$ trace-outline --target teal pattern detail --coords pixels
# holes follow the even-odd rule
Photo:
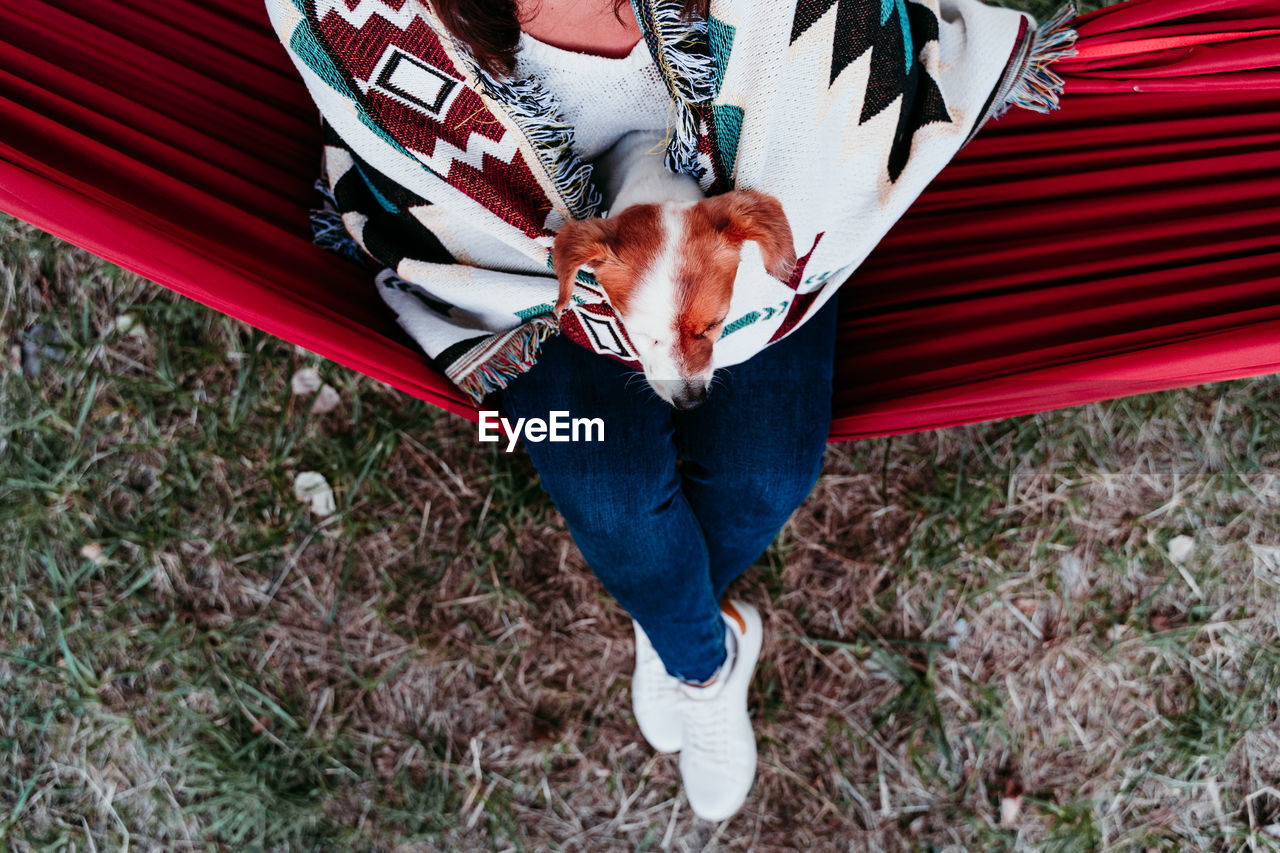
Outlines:
[[[744,111],[740,106],[715,104],[712,107],[712,116],[715,127],[718,150],[725,174],[732,180],[741,133]]]
[[[718,152],[725,174],[732,180],[741,133],[744,111],[740,106],[715,103],[712,107],[712,117],[715,127]],[[708,17],[708,41],[716,66],[715,88],[718,93],[721,89],[732,49],[736,28],[713,17]]]
[[[723,82],[735,34],[736,28],[725,23],[713,17],[708,17],[708,37],[710,49],[716,65],[714,86],[718,94]]]
[[[782,312],[789,304],[791,300],[784,300],[777,306],[769,306],[760,311],[753,310],[733,321],[726,326],[717,340],[722,339],[732,333],[761,320],[767,320]]]
[[[722,339],[730,334],[755,322],[760,319],[760,312],[756,311],[752,311],[726,325],[718,339]]]
[[[305,62],[312,71],[334,89],[346,97],[355,98],[336,66],[317,40],[308,23],[304,21],[296,26],[290,38],[290,49]]]
[[[352,102],[356,109],[358,118],[365,126],[402,155],[411,157],[410,152],[373,119],[367,114],[330,57],[321,46],[308,24],[305,21],[296,26],[290,40],[290,47],[305,63],[307,67],[334,89]]]
[[[530,320],[537,316],[546,315],[553,313],[554,306],[550,303],[543,303],[527,308],[515,310],[514,313],[524,321]]]
[[[392,214],[396,214],[400,212],[399,208],[382,194],[374,185],[359,164],[355,162],[355,167],[373,196],[385,211]]]
[[[905,73],[910,73],[913,64],[914,54],[912,35],[906,7],[905,0],[881,0],[881,6],[880,25],[884,26],[892,13],[896,10],[899,17],[899,23],[903,38],[905,61]]]
[[[372,132],[402,155],[416,159],[408,150],[382,127],[353,99],[353,103],[356,107],[359,120]],[[424,168],[433,174],[438,174],[424,164]]]

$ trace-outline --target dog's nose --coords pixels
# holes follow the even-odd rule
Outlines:
[[[685,384],[679,393],[674,396],[673,401],[676,407],[682,410],[687,410],[695,408],[703,404],[707,398],[707,385],[700,385]]]

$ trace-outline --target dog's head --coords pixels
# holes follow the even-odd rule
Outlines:
[[[792,233],[779,202],[770,195],[751,190],[740,190],[692,203],[636,204],[611,217],[570,222],[558,233],[553,249],[553,263],[560,285],[555,311],[558,316],[568,307],[578,269],[589,264],[636,349],[646,378],[660,397],[680,409],[692,408],[705,401],[713,370],[712,350],[726,320],[743,242],[757,242],[768,274],[786,280],[796,263]]]

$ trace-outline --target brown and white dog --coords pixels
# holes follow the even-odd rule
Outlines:
[[[778,200],[754,190],[737,190],[707,199],[691,177],[668,172],[663,163],[661,137],[640,132],[627,135],[609,151],[601,165],[612,201],[609,217],[568,222],[557,235],[552,254],[560,289],[554,311],[558,317],[568,307],[579,267],[589,264],[635,348],[648,383],[662,399],[682,410],[704,403],[713,372],[713,348],[726,320],[744,241],[757,242],[768,274],[785,281],[796,261],[791,230]]]

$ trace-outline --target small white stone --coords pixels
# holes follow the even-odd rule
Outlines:
[[[1168,544],[1168,553],[1171,560],[1176,564],[1184,563],[1190,555],[1195,545],[1195,541],[1191,536],[1180,535],[1170,540]]]
[[[305,395],[313,393],[321,387],[322,381],[318,371],[314,368],[309,367],[300,369],[293,374],[291,382],[292,392],[296,395]]]
[[[953,626],[952,632],[947,641],[948,649],[955,650],[960,644],[969,635],[969,626],[965,619],[961,618],[956,620]]]
[[[1058,578],[1063,589],[1070,598],[1077,598],[1082,596],[1088,592],[1088,581],[1085,573],[1083,560],[1075,554],[1068,553],[1062,555],[1059,561]]]
[[[1001,800],[1001,815],[1000,822],[1001,826],[1006,828],[1015,826],[1020,813],[1023,798],[1020,794],[1015,796],[1004,796]]]
[[[129,336],[141,340],[145,340],[148,336],[146,328],[133,314],[127,313],[116,316],[114,323],[114,329],[121,334]]]
[[[96,542],[92,542],[84,544],[80,550],[80,555],[86,559],[90,560],[95,566],[102,566],[106,561],[104,554],[104,550],[100,543]]]
[[[310,502],[311,510],[318,516],[328,516],[336,511],[336,502],[332,489],[323,475],[314,471],[300,472],[296,477],[294,485],[295,495],[298,500]]]
[[[341,400],[339,393],[332,386],[325,384],[320,390],[311,408],[312,413],[317,414],[325,414],[331,412],[340,404]]]

